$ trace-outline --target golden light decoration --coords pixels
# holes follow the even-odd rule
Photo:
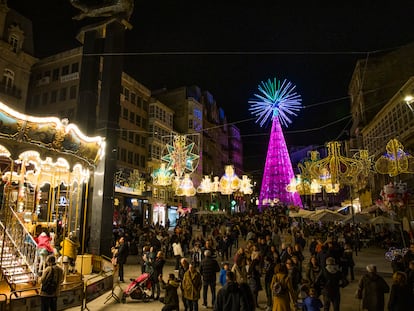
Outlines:
[[[206,175],[201,181],[200,185],[197,188],[197,193],[211,193],[214,185],[210,177],[211,176]]]
[[[242,178],[240,182],[240,186],[239,191],[244,194],[249,195],[253,193],[253,189],[252,191],[253,186],[251,182],[251,179],[246,175],[242,175]]]
[[[375,169],[378,173],[383,174],[387,174],[392,177],[396,176],[402,173],[414,173],[414,157],[404,151],[404,146],[396,139],[391,139],[386,146],[386,154],[380,157],[375,163]]]
[[[220,181],[218,176],[215,176],[213,177],[212,192],[219,192],[220,190]]]
[[[167,163],[166,169],[174,171],[176,176],[182,178],[185,173],[191,173],[197,168],[199,159],[199,155],[193,152],[197,147],[195,143],[190,141],[187,135],[175,135],[172,140],[172,144],[167,144],[164,153],[165,155],[160,158]]]
[[[359,161],[361,165],[361,169],[360,173],[355,179],[355,186],[354,186],[357,191],[365,188],[367,184],[369,174],[374,171],[373,170],[373,164],[372,160],[373,156],[369,156],[368,151],[369,150],[361,149],[353,155],[353,158]]]
[[[236,191],[240,188],[240,178],[235,174],[233,165],[226,165],[225,168],[225,173],[220,179],[220,192],[225,195],[229,195]]]
[[[289,184],[286,188],[287,191],[292,193],[296,192],[300,194],[301,195],[308,195],[318,193],[322,192],[321,191],[321,185],[315,180],[317,179],[312,179],[311,183],[310,184],[308,180],[303,179],[301,175],[299,174],[295,176],[297,177],[292,178]]]
[[[354,183],[356,178],[362,170],[362,165],[359,160],[345,157],[341,153],[340,146],[341,146],[340,142],[334,141],[327,143],[328,154],[326,158],[313,162],[310,168],[311,175],[318,179],[319,182],[322,186],[329,187],[329,190],[334,191],[339,190],[339,186],[342,184],[346,185],[350,185]]]
[[[151,177],[153,178],[153,184],[157,186],[166,186],[171,185],[174,177],[174,175],[171,170],[167,169],[165,163],[161,163],[160,168],[159,168],[155,170],[151,173]]]
[[[190,178],[190,176],[189,174],[185,174],[183,179],[180,182],[178,187],[176,188],[175,193],[178,196],[193,196],[196,194],[196,190],[193,185],[193,183]]]

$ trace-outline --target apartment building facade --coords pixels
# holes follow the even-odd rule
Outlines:
[[[6,1],[0,1],[0,72],[1,76],[0,85],[0,100],[17,111],[24,112],[29,84],[31,67],[38,61],[34,56],[34,45],[33,40],[32,25],[31,21],[24,17],[14,10],[9,8]]]

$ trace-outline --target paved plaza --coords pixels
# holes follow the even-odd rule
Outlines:
[[[365,269],[368,264],[376,264],[379,274],[383,276],[390,286],[391,282],[392,271],[390,263],[384,259],[384,250],[376,247],[370,247],[368,248],[363,248],[354,258],[356,264],[355,269],[355,274],[356,280],[350,283],[346,288],[341,290],[341,311],[359,311],[359,300],[354,297],[359,278],[367,271]],[[152,301],[145,303],[139,300],[134,300],[127,298],[126,304],[117,303],[115,299],[110,297],[111,291],[105,294],[88,303],[86,307],[91,311],[134,310],[138,310],[153,311],[162,309],[163,304],[158,301]],[[137,261],[137,257],[130,255],[124,269],[125,271],[125,280],[132,278],[136,278],[140,273],[141,268]],[[174,273],[174,260],[168,259],[164,269],[164,280],[169,273]],[[130,284],[126,282],[115,287],[114,293],[119,296],[121,293],[121,288],[124,289]],[[259,292],[259,305],[265,307],[266,300],[264,291]],[[306,263],[309,257],[309,253],[305,250],[304,255],[306,256],[304,263]],[[74,307],[67,310],[73,311],[83,309],[80,307]],[[202,310],[201,299],[199,302],[199,309]],[[211,299],[209,295],[208,302],[211,305]],[[180,311],[185,309],[180,304]],[[388,294],[385,299],[386,303],[388,302]],[[221,287],[219,284],[217,290]]]

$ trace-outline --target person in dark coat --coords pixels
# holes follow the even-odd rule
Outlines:
[[[161,286],[165,291],[165,295],[164,300],[165,305],[162,309],[162,311],[171,311],[175,310],[178,311],[179,309],[179,300],[177,290],[180,284],[179,280],[176,279],[174,274],[170,272],[169,277],[169,278],[166,284],[162,278],[162,274],[158,276],[158,280]]]
[[[56,260],[54,256],[50,255],[46,260],[47,267],[44,270],[40,279],[41,287],[40,295],[41,299],[41,311],[57,311],[57,297],[60,295],[61,285],[63,282],[63,270],[56,265]],[[57,284],[56,289],[52,292],[48,293],[44,291],[43,285],[52,278],[55,280],[55,284]]]
[[[261,283],[261,272],[259,256],[259,252],[253,252],[252,256],[252,260],[248,259],[247,264],[248,262],[248,268],[247,275],[248,283],[252,292],[254,298],[255,304],[257,308],[259,307],[258,302],[258,297],[259,291],[263,290]]]
[[[220,272],[220,267],[216,259],[212,258],[212,254],[211,254],[210,250],[204,250],[204,258],[201,262],[200,267],[200,272],[202,276],[203,282],[203,306],[207,307],[207,297],[208,287],[210,287],[212,298],[212,306],[216,305],[215,304],[216,294],[216,285],[217,273]]]
[[[410,292],[410,288],[407,283],[407,278],[404,272],[397,271],[393,275],[393,282],[390,293],[389,297],[388,308],[389,311],[409,311],[413,309],[412,306],[413,301],[412,300],[412,293]]]
[[[346,244],[344,250],[343,254],[341,258],[341,267],[342,271],[346,278],[347,278],[349,273],[351,281],[354,281],[355,278],[354,273],[354,269],[355,263],[353,257],[353,252],[352,247],[348,244]]]
[[[411,292],[413,295],[414,297],[414,260],[409,263],[409,268],[406,272],[407,276],[407,283],[411,290]]]
[[[118,242],[119,244],[117,255],[117,262],[118,266],[119,280],[120,282],[124,282],[124,264],[126,263],[129,252],[128,244],[126,242],[124,237],[120,237]]]
[[[324,311],[329,311],[331,303],[333,306],[333,311],[340,311],[340,288],[346,287],[349,283],[344,276],[340,270],[333,257],[328,257],[326,260],[326,264],[325,268],[318,277],[315,283],[318,288],[321,288],[321,292],[323,296]]]
[[[402,261],[403,261],[405,269],[400,271],[404,271],[409,268],[409,263],[414,260],[414,243],[410,243],[410,245],[408,251],[405,253]]]
[[[159,276],[163,274],[163,268],[165,264],[165,262],[164,255],[162,251],[158,251],[154,261],[152,262],[153,268],[153,272],[154,270],[152,277],[153,282],[152,291],[152,297],[156,300],[158,300],[160,296],[160,289]]]
[[[376,266],[371,264],[366,267],[368,273],[362,276],[359,282],[358,287],[358,298],[362,300],[362,309],[369,311],[383,311],[385,303],[384,302],[384,294],[389,292],[390,288],[386,282],[382,277],[377,274]]]
[[[226,284],[219,290],[217,294],[217,298],[214,307],[214,311],[250,311],[250,309],[247,309],[248,306],[242,292],[239,287],[239,286],[235,280],[235,274],[231,271],[226,271]]]

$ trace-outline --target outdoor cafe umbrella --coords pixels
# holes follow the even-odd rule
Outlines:
[[[384,216],[378,216],[370,220],[370,223],[374,225],[394,224],[400,224],[400,222],[394,220]]]
[[[399,221],[396,221],[387,217],[383,216],[378,216],[370,220],[370,223],[374,225],[400,225],[399,227],[402,239],[403,245],[405,248],[406,246],[405,240],[401,224]]]
[[[330,222],[341,221],[345,219],[345,215],[344,217],[342,214],[326,209],[322,210],[319,210],[313,215],[308,218],[313,221]]]

